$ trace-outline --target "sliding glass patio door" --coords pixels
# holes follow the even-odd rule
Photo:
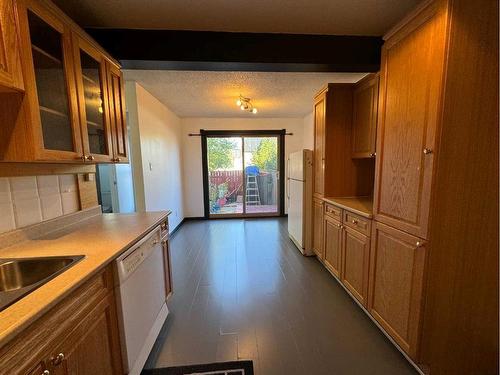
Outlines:
[[[280,171],[283,158],[282,153],[282,141],[283,137],[282,133],[261,134],[254,132],[202,132],[205,203],[205,217],[222,217],[276,216],[281,214],[282,201],[281,197],[282,185],[280,178]]]

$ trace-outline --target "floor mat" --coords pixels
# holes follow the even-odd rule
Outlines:
[[[254,374],[252,361],[235,361],[233,362],[227,362],[206,364],[183,366],[170,367],[164,368],[143,370],[141,375],[252,375]]]

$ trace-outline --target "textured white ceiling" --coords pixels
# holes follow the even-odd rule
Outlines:
[[[382,35],[420,1],[418,0],[248,0],[108,0],[54,0],[58,5],[83,26],[130,28],[248,32],[290,33],[344,35]]]
[[[304,116],[312,111],[313,97],[326,83],[353,83],[364,77],[366,73],[301,73],[267,72],[223,72],[189,71],[125,70],[124,75],[126,80],[136,81],[180,117],[300,117]],[[235,103],[240,94],[251,99],[254,106],[258,108],[258,114],[254,115],[240,110]]]

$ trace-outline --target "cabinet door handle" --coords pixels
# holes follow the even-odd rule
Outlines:
[[[54,366],[58,366],[64,361],[65,357],[64,353],[59,353],[56,357],[52,358],[52,363]]]
[[[117,157],[118,158],[114,158],[113,161],[117,163],[121,162],[121,158]]]
[[[416,247],[419,248],[424,246],[426,244],[422,241],[417,241],[416,243]]]
[[[354,219],[352,220],[352,224],[357,225],[358,223],[358,221]]]
[[[44,370],[42,373],[42,375],[50,375],[50,371],[48,370]]]
[[[376,155],[376,153],[371,153],[369,156],[372,158],[374,158]]]
[[[90,155],[86,156],[86,159],[90,161],[92,161],[96,158],[93,157],[95,156]]]
[[[428,148],[424,148],[423,151],[424,154],[427,155],[432,154],[433,152],[433,150]]]

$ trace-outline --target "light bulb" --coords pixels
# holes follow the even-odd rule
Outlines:
[[[241,106],[242,103],[240,99],[239,98],[236,102],[237,106]]]
[[[252,111],[253,114],[256,114],[257,112],[257,108],[253,108]]]
[[[245,106],[243,105],[241,105],[240,108],[241,110],[245,110]]]

